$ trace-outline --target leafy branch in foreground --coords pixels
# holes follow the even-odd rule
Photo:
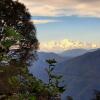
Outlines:
[[[57,61],[54,59],[49,59],[45,61],[47,62],[49,66],[50,67],[46,68],[46,71],[48,75],[49,80],[48,83],[49,95],[49,99],[52,97],[57,97],[55,96],[59,95],[65,91],[65,86],[64,85],[62,86],[63,85],[59,84],[63,82],[61,81],[63,76],[62,75],[58,75],[54,73],[54,72],[56,65]]]

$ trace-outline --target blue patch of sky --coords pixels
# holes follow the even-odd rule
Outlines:
[[[35,16],[31,18],[34,20],[56,20],[56,22],[49,23],[45,24],[38,24],[36,25],[37,29],[37,34],[40,41],[58,40],[68,38],[66,39],[76,40],[90,42],[100,42],[100,20],[99,18],[89,17],[83,17],[73,16],[69,16],[53,17],[48,17],[44,16],[44,17],[39,16]]]

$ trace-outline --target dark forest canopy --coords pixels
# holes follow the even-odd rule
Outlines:
[[[0,0],[0,94],[4,94],[8,93],[19,92],[19,93],[23,91],[25,92],[27,91],[31,91],[29,88],[32,81],[32,85],[30,86],[33,86],[33,81],[37,82],[33,76],[29,73],[27,64],[26,63],[31,57],[35,58],[34,56],[38,48],[38,41],[36,35],[36,29],[32,22],[31,21],[31,16],[26,7],[22,4],[17,1],[9,0]],[[6,61],[6,65],[5,63]],[[30,79],[31,77],[31,81]]]
[[[0,0],[0,41],[4,41],[5,38],[5,41],[8,37],[8,36],[5,35],[5,29],[7,28],[12,28],[18,33],[21,35],[21,39],[16,41],[17,42],[13,45],[16,45],[17,43],[17,47],[19,44],[19,46],[18,50],[19,48],[20,57],[25,59],[23,60],[25,60],[29,57],[30,53],[30,51],[36,51],[38,48],[38,41],[36,37],[36,29],[32,22],[31,21],[31,16],[29,12],[28,13],[28,9],[24,6],[24,4],[18,2],[18,0],[17,1],[9,0]],[[9,51],[10,46],[6,48],[3,48],[1,47],[3,47],[0,42],[0,49],[1,49],[0,51],[2,51],[2,49],[3,49],[4,52],[4,49],[6,49],[7,54]],[[9,37],[9,38],[11,39],[11,37]],[[12,31],[11,29],[9,30]],[[15,39],[14,37],[13,39]]]

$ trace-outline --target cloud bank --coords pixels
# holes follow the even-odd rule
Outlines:
[[[21,2],[25,4],[29,10],[31,12],[32,16],[70,16],[74,15],[79,16],[94,17],[100,17],[100,0],[18,0]]]
[[[39,20],[41,19],[38,20],[34,19],[36,20],[32,20],[34,24],[44,24],[56,22],[60,22],[57,20]]]
[[[42,42],[40,45],[40,51],[44,51],[49,52],[47,51],[52,52],[52,51],[55,52],[60,52],[66,50],[79,48],[90,49],[100,48],[100,45],[95,43],[90,43],[78,41],[75,41],[67,39],[62,39],[64,40],[56,41]]]

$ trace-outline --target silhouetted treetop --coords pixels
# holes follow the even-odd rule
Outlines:
[[[20,52],[21,57],[22,56],[21,58],[26,58],[24,59],[28,58],[30,53],[29,52],[34,50],[35,52],[38,48],[38,41],[36,37],[36,29],[31,20],[31,16],[29,12],[28,13],[28,9],[24,6],[24,4],[17,2],[19,1],[7,0],[0,0],[0,42],[3,39],[7,37],[7,38],[9,37],[5,36],[5,29],[9,27],[9,28],[13,28],[15,31],[21,35],[22,35],[20,40],[17,41],[17,45],[19,45],[19,48],[18,48]],[[7,48],[8,50],[6,51],[9,51],[9,48]],[[2,47],[1,45],[0,48]]]
[[[31,83],[30,81],[32,77],[30,75],[27,64],[26,62],[30,60],[30,58],[35,58],[35,52],[37,51],[38,47],[38,41],[36,35],[36,30],[31,20],[31,16],[24,4],[17,2],[19,1],[7,0],[0,0],[0,94],[19,93],[23,92],[27,93],[28,90],[29,94],[31,90],[33,90],[34,89],[29,90],[30,85],[29,85],[27,85]],[[34,79],[36,83],[36,81],[33,77],[33,81]],[[31,85],[32,87],[33,85],[33,84]]]

